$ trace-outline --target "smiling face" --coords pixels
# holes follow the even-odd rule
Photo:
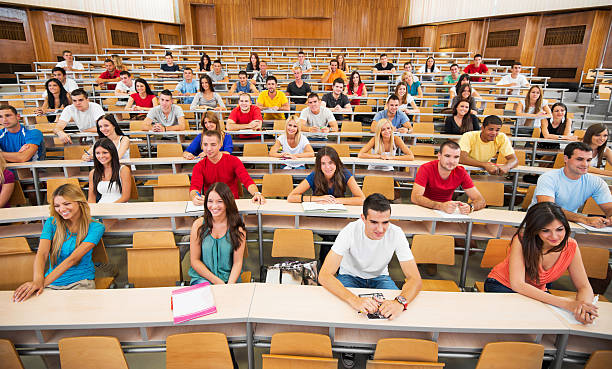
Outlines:
[[[301,53],[299,54],[298,55],[298,60],[299,64],[304,64],[305,58],[305,54]]]
[[[326,155],[321,158],[321,170],[327,180],[329,180],[333,177],[335,173],[337,168],[335,162],[328,156]]]
[[[95,156],[98,161],[103,165],[105,166],[110,164],[111,159],[111,155],[109,151],[104,148],[100,146],[96,148],[95,152]]]
[[[250,61],[251,61],[253,67],[255,67],[257,63],[257,58],[253,53],[250,57]]]
[[[385,54],[385,56],[381,56],[379,60],[380,62],[383,66],[387,64],[388,62],[388,58]]]
[[[388,101],[388,110],[391,115],[395,115],[398,110],[399,106],[399,101],[394,99],[392,99]]]
[[[430,57],[430,58],[427,59],[426,64],[427,67],[430,68],[432,67],[434,63],[434,59]]]
[[[192,70],[186,69],[185,69],[183,73],[183,76],[186,81],[191,82],[193,78],[193,74]]]
[[[511,74],[519,74],[521,71],[521,65],[513,65],[511,69]]]
[[[571,157],[564,156],[565,163],[565,167],[571,176],[578,177],[583,175],[587,173],[593,154],[591,151],[583,151],[579,149],[575,149]]]
[[[239,99],[239,105],[242,112],[248,112],[250,108],[251,104],[251,99],[248,95],[244,94],[242,94]]]
[[[445,170],[450,172],[458,166],[460,158],[460,154],[461,152],[460,148],[453,148],[449,146],[445,146],[442,151],[437,154],[439,162],[440,167],[441,167]]]
[[[66,221],[73,221],[78,219],[80,215],[80,208],[77,202],[69,200],[59,195],[54,197],[53,202],[55,211]]]
[[[105,119],[100,119],[97,124],[100,130],[104,135],[105,136],[110,138],[116,136],[115,128],[113,124],[109,121]]]
[[[213,190],[209,193],[206,205],[211,214],[214,218],[218,218],[226,216],[226,206],[222,198],[217,192]]]
[[[60,86],[55,82],[52,81],[48,83],[48,87],[51,94],[58,94],[60,91]]]
[[[357,73],[355,73],[352,78],[353,83],[356,87],[357,86],[359,85],[360,75]]]
[[[598,147],[604,145],[608,140],[608,131],[609,130],[605,129],[603,131],[599,133],[592,136],[592,143],[597,145]]]
[[[334,96],[335,95],[340,95],[342,92],[344,88],[344,84],[342,83],[334,83],[332,88]]]
[[[298,124],[296,120],[294,118],[286,123],[286,130],[287,134],[293,136],[297,133],[298,129]]]
[[[216,62],[214,63],[213,64],[213,70],[215,74],[221,74],[222,68],[222,67],[221,63]]]
[[[338,67],[338,63],[335,59],[334,61],[330,62],[330,68],[332,73],[335,73]]]
[[[473,59],[474,61],[475,66],[478,67],[481,63],[482,61],[482,57],[478,56]]]
[[[67,52],[63,53],[63,55],[64,59],[68,62],[73,62],[74,58],[72,53],[70,52]]]
[[[303,72],[302,72],[301,68],[298,68],[293,71],[294,77],[296,80],[300,80],[302,76]]]
[[[399,87],[398,85],[397,94],[399,98],[400,96],[400,98],[406,95],[407,93],[407,89],[405,85],[400,85]]]
[[[320,100],[316,97],[309,97],[307,100],[307,104],[310,109],[312,113],[317,114],[319,114],[318,113],[320,109]]]
[[[468,113],[470,109],[469,103],[464,101],[463,101],[459,103],[457,107],[457,115],[461,117],[462,117]]]
[[[553,117],[553,119],[558,120],[562,120],[565,116],[566,111],[564,107],[560,105],[557,106],[556,105],[552,111]]]
[[[107,72],[112,73],[115,71],[115,64],[111,61],[109,61],[104,63],[104,66]]]
[[[463,88],[461,92],[461,97],[465,99],[469,98],[471,94],[470,88]]]
[[[391,210],[380,212],[370,209],[368,209],[367,216],[361,215],[363,221],[365,226],[364,231],[367,237],[372,240],[381,240],[384,236],[389,227],[390,223]]]
[[[267,69],[267,62],[263,61],[260,61],[260,68],[261,74],[264,74],[265,76]]]
[[[531,102],[535,103],[538,99],[539,98],[541,93],[539,89],[540,88],[534,88],[529,91],[530,100]]]
[[[136,91],[141,95],[146,94],[146,86],[141,82],[136,82],[135,87]]]
[[[167,55],[165,56],[166,64],[169,65],[173,65],[173,57],[171,55]]]
[[[201,86],[204,91],[208,91],[210,88],[208,81],[206,78],[202,78],[201,81]]]
[[[171,109],[172,103],[172,97],[164,94],[159,93],[161,94],[158,97],[159,103],[162,108],[164,111],[168,111]]]
[[[498,124],[488,124],[487,126],[483,126],[481,134],[481,139],[485,142],[487,142],[494,141],[500,131],[502,126]]]
[[[555,219],[553,221],[538,232],[538,235],[543,242],[543,246],[548,249],[559,245],[563,240],[566,234],[566,230],[561,221]]]
[[[384,139],[388,139],[392,136],[393,132],[393,128],[391,122],[390,122],[387,120],[381,127],[381,135]]]
[[[459,72],[459,68],[456,66],[452,66],[450,69],[451,73],[453,76],[457,76]]]
[[[131,87],[132,81],[131,76],[130,76],[126,74],[122,74],[124,75],[120,75],[120,79],[123,84],[129,87],[130,85]]]
[[[266,82],[266,86],[269,94],[275,94],[277,86],[277,82],[272,79]]]
[[[244,74],[239,74],[238,79],[241,86],[246,86],[247,84],[247,76]]]

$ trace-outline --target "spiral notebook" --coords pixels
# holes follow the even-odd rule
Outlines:
[[[171,300],[171,307],[173,314],[174,324],[177,324],[217,312],[211,287],[209,283],[205,282],[197,285],[182,288],[172,291]]]

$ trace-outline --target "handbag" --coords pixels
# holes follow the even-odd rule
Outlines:
[[[266,268],[266,274],[265,283],[274,284],[317,285],[318,285],[318,280],[317,261],[306,262],[294,261],[287,261],[275,264]]]

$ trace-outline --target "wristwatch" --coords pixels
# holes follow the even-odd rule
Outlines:
[[[408,301],[401,295],[399,295],[394,299],[398,302],[403,306],[403,310],[405,310],[407,309]]]

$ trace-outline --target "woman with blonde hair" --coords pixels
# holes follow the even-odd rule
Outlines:
[[[295,116],[291,116],[286,120],[285,133],[279,136],[270,150],[269,156],[282,158],[285,159],[293,159],[309,157],[314,157],[315,153],[306,136],[301,133],[300,125]],[[305,164],[293,164],[287,163],[282,169],[305,169]]]
[[[92,219],[90,213],[90,209],[84,194],[78,186],[71,184],[64,184],[54,191],[50,206],[50,217],[45,221],[34,263],[33,281],[22,284],[16,289],[13,296],[15,302],[23,301],[33,295],[40,295],[44,289],[55,289],[59,290],[76,289],[95,289],[94,281],[95,275],[92,253],[93,248],[98,244],[105,230],[104,225]],[[48,261],[49,267],[45,274],[44,270]]]
[[[379,121],[374,135],[365,146],[363,146],[358,155],[359,158],[372,159],[395,160],[414,160],[414,156],[410,149],[406,145],[401,138],[393,134],[393,127],[391,123],[388,119],[384,118]],[[367,170],[376,170],[391,171],[394,169],[392,165],[369,165]]]
[[[405,82],[407,86],[408,94],[409,94],[414,97],[415,95],[419,98],[423,98],[423,91],[421,86],[421,82],[415,80],[413,74],[410,72],[404,72],[401,77],[401,82]]]
[[[543,99],[543,92],[540,86],[532,86],[528,91],[524,101],[518,101],[516,109],[516,115],[524,118],[517,118],[518,124],[520,126],[526,126],[541,127],[541,120],[553,118],[547,100]]]
[[[0,155],[0,208],[5,208],[10,207],[9,202],[13,192],[15,184],[15,176],[11,171],[6,168],[7,164],[3,156]]]
[[[112,54],[114,55],[111,55],[111,61],[112,59],[114,63],[117,70],[118,69],[120,71],[128,71],[128,67],[127,66],[123,64],[122,58],[116,54]]]
[[[198,134],[183,153],[183,158],[190,160],[198,158],[199,159],[204,157],[207,155],[203,152],[202,141],[202,135],[209,130],[214,130],[220,133],[222,145],[220,151],[226,152],[232,155],[233,149],[233,141],[231,135],[225,133],[224,121],[219,118],[217,114],[209,111],[203,114],[201,123],[202,127],[202,132]]]

